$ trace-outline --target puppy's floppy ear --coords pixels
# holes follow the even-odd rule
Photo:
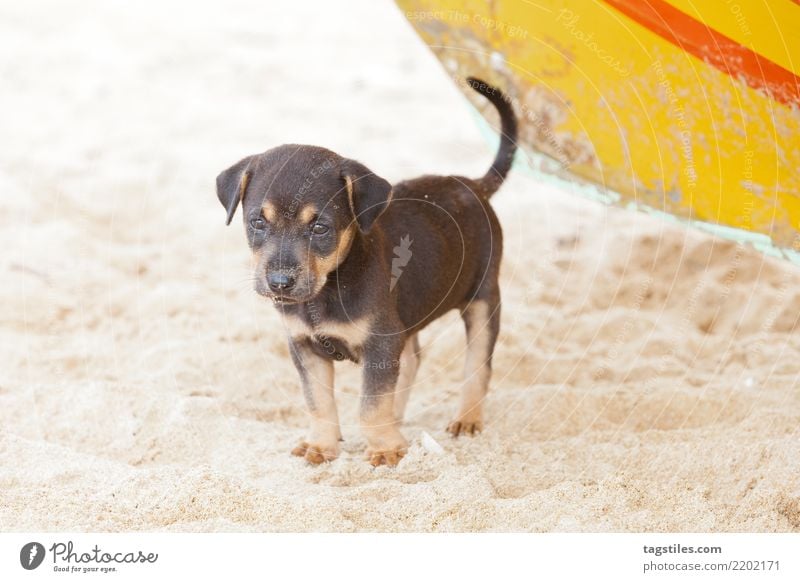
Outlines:
[[[227,212],[226,226],[230,224],[238,206],[244,198],[246,189],[252,174],[249,166],[254,156],[250,156],[241,160],[234,165],[220,173],[216,178],[217,194],[219,200]]]
[[[341,167],[341,175],[345,183],[350,207],[360,230],[365,233],[369,231],[374,222],[387,207],[391,199],[392,187],[390,183],[372,172],[362,164],[353,160],[345,160]]]

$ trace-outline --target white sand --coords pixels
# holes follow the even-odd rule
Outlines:
[[[364,444],[356,426],[359,380],[356,367],[343,366],[336,379],[345,443],[341,459],[315,468],[288,454],[304,433],[307,418],[278,318],[249,288],[248,255],[240,225],[227,229],[214,190],[215,174],[240,157],[285,142],[315,143],[357,158],[393,181],[427,172],[481,175],[492,158],[462,98],[392,5],[364,1],[337,13],[340,3],[261,3],[208,7],[168,2],[128,9],[104,0],[76,8],[54,1],[0,6],[0,105],[4,126],[0,149],[0,270],[3,274],[0,320],[0,530],[271,530],[800,531],[800,334],[800,276],[795,268],[734,245],[644,217],[598,206],[515,174],[495,200],[508,240],[503,273],[505,308],[484,435],[452,441],[442,430],[456,408],[464,342],[458,317],[447,317],[425,332],[423,363],[409,408],[410,453],[397,469],[371,468],[361,458]],[[426,453],[419,442],[424,430],[442,445],[444,454]]]

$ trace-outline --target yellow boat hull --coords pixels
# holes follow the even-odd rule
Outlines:
[[[699,8],[689,0],[610,1],[498,0],[396,0],[408,20],[456,81],[472,74],[502,87],[514,101],[521,119],[520,143],[535,156],[537,170],[588,183],[608,202],[684,219],[720,234],[748,242],[766,252],[800,262],[800,87],[797,76],[800,65],[800,3],[790,0],[703,3]],[[488,116],[492,112],[461,83],[465,93]]]

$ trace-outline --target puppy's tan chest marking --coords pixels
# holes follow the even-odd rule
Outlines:
[[[293,340],[310,338],[324,345],[326,341],[333,342],[340,342],[347,346],[353,354],[359,352],[370,333],[371,320],[367,317],[359,318],[344,322],[340,322],[327,320],[312,312],[310,315],[311,321],[309,322],[299,316],[284,314],[283,321],[289,335]]]

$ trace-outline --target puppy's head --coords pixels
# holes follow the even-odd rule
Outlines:
[[[298,303],[310,300],[322,290],[329,275],[344,261],[356,236],[368,232],[388,204],[391,196],[391,185],[358,162],[344,158],[326,149],[310,146],[284,145],[261,154],[245,158],[217,176],[217,196],[227,212],[227,225],[231,222],[238,206],[242,204],[245,231],[253,256],[255,291],[279,303]]]

